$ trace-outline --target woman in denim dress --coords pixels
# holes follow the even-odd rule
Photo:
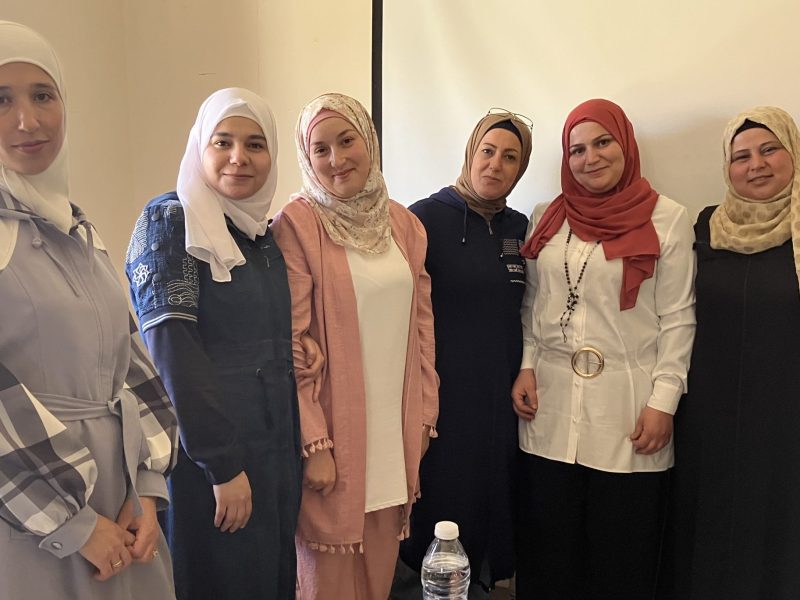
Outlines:
[[[261,97],[247,90],[232,87],[212,94],[201,106],[178,175],[178,190],[155,198],[145,208],[135,226],[126,261],[132,296],[147,344],[177,410],[182,433],[178,463],[169,483],[173,502],[166,521],[167,538],[174,555],[177,597],[189,599],[293,598],[295,590],[294,534],[300,499],[301,473],[297,401],[291,342],[291,308],[285,261],[271,234],[267,214],[276,184],[277,141],[273,115]]]

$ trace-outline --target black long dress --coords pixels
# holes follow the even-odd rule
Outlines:
[[[800,295],[790,240],[781,246],[751,255],[712,249],[709,244],[709,219],[714,207],[703,210],[696,225],[697,281],[697,330],[688,384],[688,395],[682,399],[675,421],[676,462],[660,581],[660,597],[684,600],[747,599],[800,599],[800,377]]]
[[[517,420],[512,408],[509,390],[518,372],[522,353],[520,307],[525,287],[524,261],[518,253],[527,229],[527,218],[508,207],[488,223],[470,208],[452,188],[446,188],[409,207],[426,228],[428,239],[426,268],[431,277],[436,346],[436,369],[441,379],[438,438],[433,440],[420,468],[421,497],[411,513],[411,538],[401,544],[401,558],[409,566],[418,571],[438,520],[453,520],[459,525],[460,539],[470,559],[473,581],[477,581],[484,559],[489,563],[493,581],[513,575],[513,511],[511,474],[517,445]]]
[[[252,241],[230,224],[228,229],[247,262],[231,270],[231,282],[214,282],[209,265],[188,255],[184,248],[184,215],[176,194],[170,193],[150,201],[137,223],[126,266],[133,299],[146,342],[177,411],[181,434],[178,462],[168,481],[171,498],[164,525],[173,560],[178,600],[290,599],[295,597],[296,563],[294,541],[301,490],[301,469],[298,409],[291,348],[291,306],[285,261],[269,230]],[[225,483],[244,469],[252,490],[253,512],[247,525],[233,533],[222,532],[212,524],[216,505],[211,484]]]

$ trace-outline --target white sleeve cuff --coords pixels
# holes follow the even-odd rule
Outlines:
[[[536,349],[536,346],[532,344],[523,344],[523,349],[522,358],[521,362],[520,369],[533,369]]]
[[[657,379],[654,384],[653,392],[648,402],[648,406],[669,414],[674,415],[677,410],[680,399],[683,393],[683,386],[664,379]]]

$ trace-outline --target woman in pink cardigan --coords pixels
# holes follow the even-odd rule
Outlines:
[[[400,540],[407,536],[410,508],[418,494],[418,466],[434,432],[438,409],[438,378],[434,369],[434,347],[429,275],[425,271],[426,240],[424,228],[412,213],[389,198],[380,169],[378,141],[371,118],[361,104],[346,95],[326,94],[307,104],[300,116],[295,136],[304,187],[274,220],[273,232],[286,260],[293,303],[293,338],[296,364],[305,363],[300,337],[308,332],[319,344],[327,361],[321,374],[313,379],[297,374],[304,462],[304,487],[297,535],[298,581],[301,599],[388,598]]]

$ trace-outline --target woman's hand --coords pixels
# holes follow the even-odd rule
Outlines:
[[[320,376],[325,360],[318,343],[307,333],[301,336],[300,340],[304,353],[306,361],[306,365],[295,365],[295,369],[299,378],[309,379],[313,380],[312,397],[315,401],[318,399],[322,383],[322,379]]]
[[[526,421],[530,421],[535,418],[538,407],[538,398],[536,390],[536,379],[533,369],[521,369],[512,387],[511,394],[514,411],[518,417]]]
[[[233,533],[247,524],[252,513],[252,493],[247,474],[243,471],[228,482],[212,486],[216,504],[216,509],[214,517],[214,526],[220,529],[220,531]]]
[[[306,365],[297,365],[296,368],[299,374],[304,377],[314,378],[320,373],[325,361],[323,354],[317,342],[307,333],[301,336],[300,341],[305,355],[306,361]]]
[[[156,549],[160,536],[160,529],[157,519],[156,500],[151,497],[140,497],[139,499],[143,512],[139,517],[134,516],[134,504],[132,499],[126,500],[121,509],[116,523],[123,529],[133,534],[135,538],[132,545],[128,547],[134,562],[144,563],[149,562],[158,555]]]
[[[95,527],[87,541],[79,551],[84,558],[96,567],[98,571],[93,577],[100,581],[105,581],[124,570],[133,560],[127,547],[134,544],[135,536],[104,516],[98,514]]]
[[[658,452],[668,444],[673,432],[673,416],[669,414],[651,407],[646,406],[641,413],[637,422],[636,427],[630,438],[637,454],[649,455]]]
[[[425,456],[428,450],[430,443],[431,438],[430,433],[431,428],[427,425],[423,425],[422,429],[421,452],[420,459]]]
[[[321,492],[322,496],[327,496],[334,488],[336,481],[336,470],[335,463],[330,449],[322,449],[310,454],[305,460],[303,484],[310,489]]]

